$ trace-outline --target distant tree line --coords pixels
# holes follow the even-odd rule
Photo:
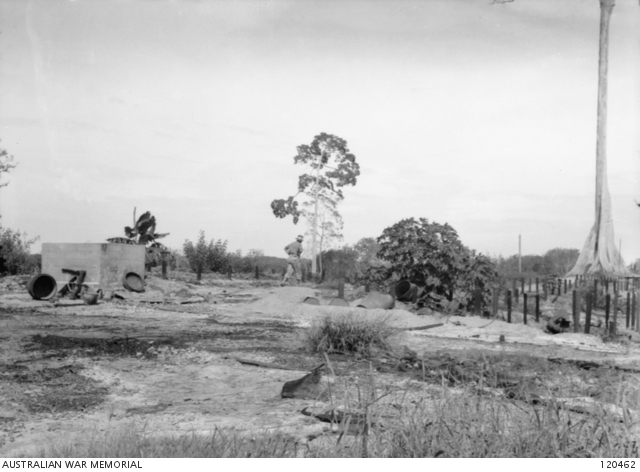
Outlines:
[[[518,254],[507,257],[500,256],[492,258],[500,275],[507,277],[514,277],[518,276],[529,277],[535,277],[554,276],[561,277],[568,273],[574,266],[580,253],[578,249],[555,248],[548,251],[543,255],[523,255],[521,258],[522,272],[519,271],[519,267]]]
[[[187,239],[183,245],[182,252],[173,250],[170,256],[172,268],[176,269],[191,270],[197,274],[197,280],[201,280],[202,273],[206,272],[229,273],[253,273],[257,267],[261,274],[280,274],[287,263],[284,258],[265,256],[263,251],[259,249],[251,249],[243,256],[241,249],[230,253],[227,240],[212,239],[207,242],[204,230],[200,231],[198,239],[195,243]]]

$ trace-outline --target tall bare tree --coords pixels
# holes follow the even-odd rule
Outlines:
[[[600,22],[599,45],[597,121],[596,164],[595,220],[584,246],[574,267],[568,272],[567,276],[584,275],[601,275],[618,276],[631,274],[624,264],[615,242],[611,200],[607,182],[606,153],[607,107],[608,53],[610,20],[615,0],[600,0]]]
[[[629,270],[625,267],[620,253],[616,247],[615,243],[611,201],[608,187],[606,165],[607,94],[609,29],[610,20],[615,0],[599,0],[600,6],[599,52],[598,73],[597,128],[596,153],[596,184],[595,207],[595,222],[575,265],[566,276],[585,275],[630,275]],[[506,3],[514,0],[493,0],[493,3]]]

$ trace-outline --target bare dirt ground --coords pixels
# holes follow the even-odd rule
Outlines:
[[[549,358],[595,361],[609,369],[640,367],[640,352],[637,333],[623,330],[618,342],[604,343],[598,335],[571,334],[551,335],[543,332],[543,323],[509,324],[499,319],[451,316],[438,313],[420,316],[398,307],[390,311],[301,304],[306,296],[316,296],[325,304],[336,295],[335,291],[303,287],[279,287],[276,280],[225,279],[209,276],[196,285],[189,274],[173,274],[169,281],[149,274],[145,294],[127,294],[125,300],[101,301],[93,307],[78,301],[64,300],[57,304],[32,300],[24,287],[25,278],[0,278],[0,457],[29,456],[47,446],[95,436],[106,431],[131,425],[153,434],[209,433],[216,428],[232,427],[241,432],[283,431],[301,438],[315,438],[327,433],[328,425],[299,412],[306,407],[324,408],[323,404],[309,400],[280,398],[283,383],[300,377],[323,361],[320,354],[309,352],[305,344],[305,332],[318,318],[354,312],[371,316],[389,316],[392,324],[402,330],[398,342],[423,357],[470,352],[514,352]],[[428,383],[416,384],[414,373],[390,364],[385,359],[369,360],[342,356],[332,356],[338,378],[354,377],[375,368],[379,383],[404,392],[413,385],[417,395],[429,389]],[[241,364],[236,358],[275,363],[294,370],[280,370]],[[568,296],[543,305],[545,316],[571,303]],[[442,322],[442,327],[425,330],[406,330]],[[362,294],[348,288],[346,297],[352,300]]]

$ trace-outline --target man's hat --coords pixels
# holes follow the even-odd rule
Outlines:
[[[298,239],[304,239],[303,235],[299,235],[295,238]]]

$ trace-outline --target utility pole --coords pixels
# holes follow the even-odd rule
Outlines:
[[[519,244],[518,263],[518,272],[521,273],[522,273],[521,254],[521,235],[519,235]]]
[[[621,238],[619,241],[619,263],[622,264],[622,260],[621,247]]]

